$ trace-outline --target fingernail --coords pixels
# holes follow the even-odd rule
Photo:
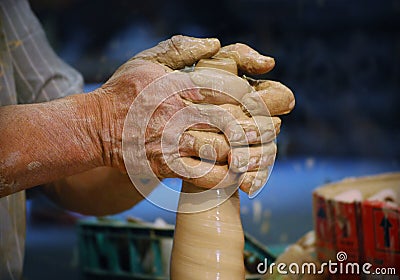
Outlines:
[[[256,131],[249,131],[247,132],[246,133],[247,141],[252,142],[257,140],[257,135]]]
[[[268,157],[263,157],[262,160],[262,165],[269,165],[274,161],[274,157],[272,156],[266,156]]]
[[[241,173],[243,173],[247,171],[248,167],[249,166],[245,165],[236,169]]]
[[[252,198],[256,196],[260,190],[262,186],[262,180],[254,180],[253,183],[250,188],[248,194],[249,197]]]
[[[244,132],[240,124],[236,123],[234,124],[229,126],[227,133],[228,139],[230,141],[236,142],[240,141],[245,137]]]
[[[250,157],[248,165],[250,167],[248,168],[256,166],[257,164],[260,160],[260,158],[258,157]],[[262,159],[262,156],[261,157]]]
[[[216,38],[207,38],[209,43],[210,41],[212,44],[220,46],[220,41]]]
[[[262,184],[262,180],[258,179],[255,179],[253,183],[253,186],[258,189],[259,188],[260,188]]]

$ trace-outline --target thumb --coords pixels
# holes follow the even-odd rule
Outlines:
[[[205,39],[184,36],[182,35],[176,35],[169,39],[161,42],[156,46],[139,53],[134,57],[149,60],[163,64],[175,70],[183,68],[192,65],[199,60],[203,58],[210,58],[218,52],[220,48],[220,43],[218,39],[210,38],[203,38]]]
[[[234,44],[222,47],[219,52],[215,56],[215,58],[230,58],[235,60],[237,65],[239,69],[243,71],[247,74],[253,74],[257,75],[266,73],[270,71],[275,65],[274,58],[262,55],[255,50],[248,46],[240,43]]]

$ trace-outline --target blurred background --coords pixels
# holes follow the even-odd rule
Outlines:
[[[51,43],[59,55],[83,74],[87,83],[102,83],[125,61],[140,51],[148,48],[176,34],[204,37],[218,37],[223,45],[238,42],[242,42],[276,59],[276,69],[262,77],[282,81],[295,92],[297,104],[294,112],[284,120],[282,146],[281,155],[304,155],[382,157],[395,157],[400,155],[399,111],[400,67],[400,0],[389,0],[381,2],[372,1],[316,0],[280,1],[276,0],[174,1],[149,0],[144,2],[124,0],[108,1],[66,0],[58,1],[32,0],[31,4],[44,26]]]
[[[283,123],[278,140],[278,157],[269,181],[261,194],[252,200],[242,196],[242,213],[244,229],[270,248],[294,242],[313,227],[311,195],[313,189],[325,183],[351,176],[367,175],[400,170],[400,0],[375,1],[371,0],[346,1],[342,0],[232,0],[172,1],[150,0],[145,1],[103,0],[94,1],[84,0],[30,0],[31,6],[43,25],[51,44],[60,56],[84,75],[87,91],[106,81],[119,65],[137,53],[177,34],[199,37],[217,37],[223,45],[242,42],[276,59],[276,67],[271,72],[258,78],[279,80],[292,89],[296,97],[296,106],[292,113],[282,117]],[[25,270],[25,279],[34,279],[39,275],[51,277],[52,268],[45,272],[37,267],[48,266],[63,273],[67,279],[79,276],[74,223],[80,216],[57,208],[33,191],[30,195]],[[150,221],[160,217],[173,224],[175,215],[144,202],[117,217],[135,216]],[[172,180],[172,184],[180,183]]]

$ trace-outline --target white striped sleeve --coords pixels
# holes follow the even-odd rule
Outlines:
[[[34,103],[47,101],[72,94],[83,92],[83,80],[80,74],[61,60],[50,46],[40,23],[31,10],[29,4],[24,0],[1,0],[4,16],[3,23],[9,50],[11,54],[15,71],[14,75],[19,103]]]

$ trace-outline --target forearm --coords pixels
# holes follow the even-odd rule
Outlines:
[[[97,96],[81,94],[44,103],[0,107],[0,197],[31,187],[53,181],[63,177],[82,172],[95,167],[103,165],[102,154],[102,146],[99,134],[98,119],[101,113],[94,110],[100,110],[100,106],[94,106]]]
[[[129,209],[142,200],[143,196],[138,192],[131,182],[127,174],[121,173],[118,169],[107,167],[101,167],[68,177],[46,185],[42,188],[46,195],[50,197],[55,202],[66,209],[83,214],[99,216],[117,213]]]

